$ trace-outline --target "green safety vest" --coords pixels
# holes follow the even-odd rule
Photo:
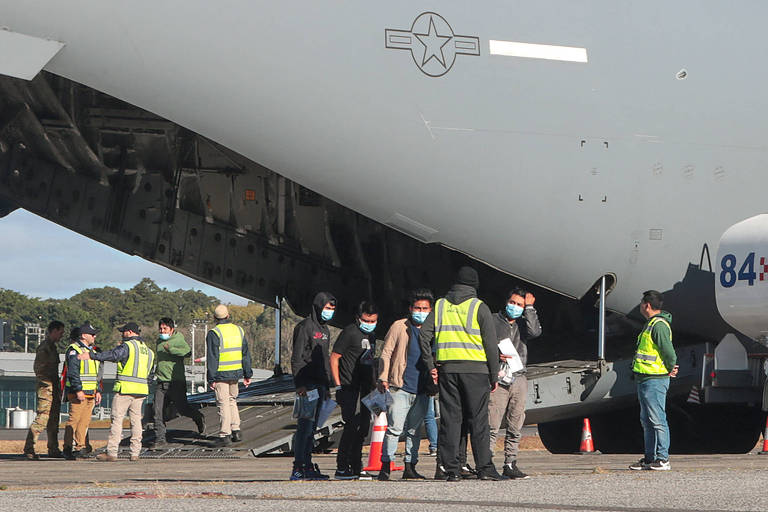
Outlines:
[[[143,341],[135,339],[130,339],[122,341],[129,348],[129,357],[125,363],[117,362],[117,380],[113,388],[115,392],[123,394],[138,395],[148,395],[149,390],[148,381],[149,374],[154,360],[154,354],[146,345]]]
[[[217,326],[211,330],[218,336],[220,342],[219,355],[217,371],[231,371],[242,370],[242,348],[244,336],[243,330],[238,326],[231,323],[224,323]]]
[[[487,362],[478,321],[478,309],[482,301],[476,298],[471,298],[460,304],[456,305],[451,303],[442,297],[436,304],[435,328],[436,358],[437,362],[454,361],[468,361]]]
[[[98,389],[98,381],[99,361],[92,360],[79,361],[79,376],[81,383],[82,390],[87,394],[90,394]],[[81,347],[80,343],[73,343],[68,348],[66,352],[73,348],[79,354],[85,353],[87,350]],[[71,387],[69,377],[67,377],[66,384],[67,387]]]
[[[655,375],[664,375],[670,372],[665,366],[657,346],[654,342],[651,335],[652,330],[655,325],[660,322],[664,323],[670,330],[671,337],[671,326],[666,320],[660,317],[654,317],[648,322],[643,330],[638,337],[636,352],[633,365],[633,372],[642,374]]]

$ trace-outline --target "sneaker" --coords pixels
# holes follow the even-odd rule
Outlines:
[[[241,442],[243,438],[240,430],[236,430],[232,432],[231,438],[233,442]]]
[[[485,470],[477,473],[476,477],[480,480],[499,481],[509,480],[511,478],[505,475],[499,474],[495,468],[490,468],[492,469]]]
[[[359,480],[366,480],[368,481],[373,480],[373,476],[364,470],[361,470],[359,474],[357,474],[358,481]]]
[[[478,472],[468,464],[461,466],[460,475],[462,479],[478,479]]]
[[[292,472],[290,476],[290,480],[293,481],[304,480],[305,478],[305,473],[303,467],[294,465]]]
[[[36,453],[32,452],[28,452],[24,454],[27,460],[30,460],[35,461],[40,460],[40,458]]]
[[[129,460],[132,462],[140,461],[139,460],[139,456],[137,455],[131,455]]]
[[[513,462],[504,464],[503,470],[502,474],[513,479],[527,479],[531,477],[524,473],[517,467],[516,462]]]
[[[329,480],[329,476],[321,473],[317,464],[313,464],[304,471],[305,479],[310,480]]]
[[[230,436],[226,436],[224,437],[219,437],[212,442],[211,445],[213,447],[224,447],[229,446],[233,443]]]
[[[655,461],[648,466],[652,470],[662,471],[671,470],[671,465],[669,461],[667,460],[657,460]]]
[[[649,464],[646,462],[645,458],[640,458],[637,462],[630,465],[629,468],[631,470],[647,470],[651,469]]]
[[[429,450],[428,456],[435,457],[437,456],[437,449],[435,448],[430,447]]]
[[[443,465],[438,464],[436,467],[434,478],[436,480],[446,480],[448,476],[448,474],[446,473]]]
[[[463,478],[459,475],[454,473],[449,473],[444,480],[448,482],[455,482],[463,480],[461,479]]]
[[[115,462],[117,461],[117,457],[106,453],[99,453],[95,458],[96,461],[107,462]]]
[[[56,449],[54,450],[49,450],[48,453],[48,457],[53,458],[60,458],[64,457],[63,453],[60,449]]]
[[[334,475],[334,479],[339,480],[353,480],[359,478],[359,475],[355,474],[351,468],[344,469],[337,469]]]
[[[166,440],[162,439],[158,440],[156,440],[149,445],[149,449],[152,450],[160,450],[167,449],[169,446]]]

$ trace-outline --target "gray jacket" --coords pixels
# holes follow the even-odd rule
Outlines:
[[[533,306],[526,306],[521,317],[510,323],[504,309],[500,311],[494,316],[494,321],[497,337],[499,342],[504,339],[509,338],[512,342],[520,357],[523,365],[527,365],[527,357],[528,353],[527,342],[532,339],[539,337],[542,333],[542,328],[539,321],[537,313]]]

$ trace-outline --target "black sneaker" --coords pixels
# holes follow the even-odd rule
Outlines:
[[[517,466],[515,461],[511,463],[508,463],[504,465],[502,474],[513,479],[526,479],[530,478],[528,474],[523,473]]]
[[[49,450],[48,453],[48,457],[53,458],[61,458],[64,456],[62,451],[58,449],[54,449],[56,450]]]
[[[242,435],[240,430],[236,430],[232,432],[231,438],[233,442],[241,442],[242,440]]]
[[[337,469],[334,475],[334,479],[339,480],[354,480],[359,478],[359,475],[354,472],[350,467],[345,469]]]
[[[483,471],[477,473],[477,478],[481,480],[498,481],[509,480],[510,477],[500,474],[499,474],[495,468],[492,468],[487,470]]]
[[[212,442],[211,445],[213,447],[224,447],[229,446],[233,443],[229,435],[224,437],[219,437]]]
[[[462,478],[460,475],[453,473],[449,473],[445,479],[444,480],[448,482],[457,482],[462,480]]]
[[[310,467],[305,469],[304,474],[306,480],[329,480],[329,476],[321,473],[317,464],[312,464]]]
[[[169,446],[166,440],[162,439],[161,439],[153,441],[149,446],[149,450],[160,450],[167,449]]]
[[[304,469],[303,467],[294,465],[292,472],[289,479],[292,481],[304,480],[305,478],[305,474]]]
[[[430,446],[428,455],[432,457],[436,457],[437,455],[437,449],[431,447]]]
[[[631,470],[650,470],[650,464],[646,462],[645,458],[641,458],[640,460],[630,465],[629,468]]]
[[[469,465],[466,464],[461,467],[460,473],[461,479],[478,479],[478,472]]]
[[[448,474],[446,473],[444,468],[442,465],[438,464],[436,467],[434,478],[436,480],[445,480],[448,478]]]
[[[36,453],[32,452],[25,452],[24,454],[26,459],[29,460],[37,461],[41,459],[40,458]]]
[[[649,465],[650,470],[663,471],[671,470],[671,463],[667,460],[657,460]]]

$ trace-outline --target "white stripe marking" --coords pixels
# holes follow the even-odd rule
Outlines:
[[[587,63],[588,61],[587,52],[586,48],[548,45],[496,40],[489,40],[489,50],[491,55],[497,55],[515,57],[530,58]]]

